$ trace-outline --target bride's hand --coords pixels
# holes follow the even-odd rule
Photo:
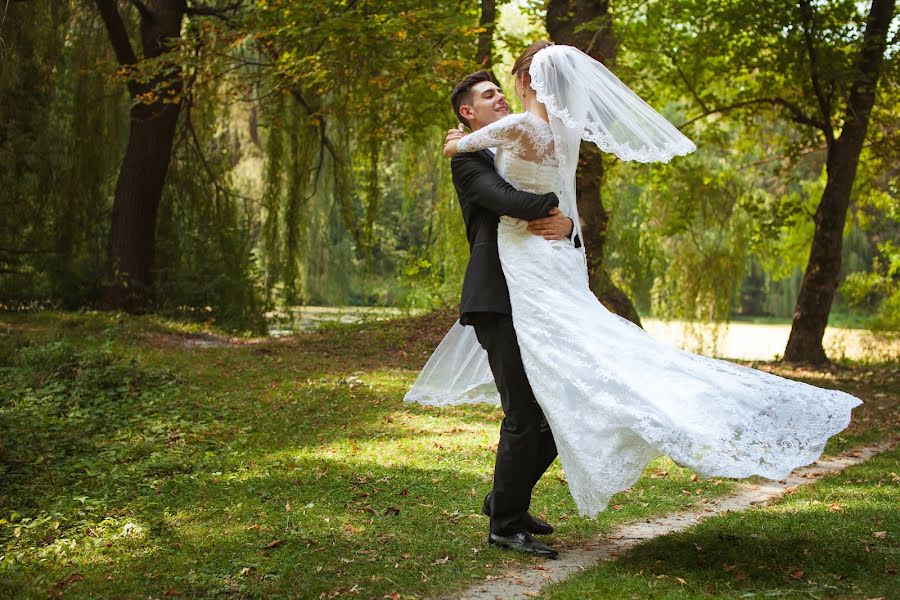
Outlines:
[[[445,157],[452,158],[457,155],[457,146],[458,140],[451,140],[445,144],[443,150],[443,154]]]
[[[456,129],[448,129],[445,139],[445,144],[443,151],[444,156],[451,158],[457,154],[456,145],[459,139],[460,139],[466,135],[463,124],[461,122]]]

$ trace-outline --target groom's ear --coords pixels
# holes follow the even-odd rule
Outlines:
[[[474,107],[470,105],[464,104],[459,107],[459,114],[463,119],[463,121],[466,126],[470,126],[470,121],[474,116]]]

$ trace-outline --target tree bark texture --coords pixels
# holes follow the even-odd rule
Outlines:
[[[591,288],[600,301],[611,311],[641,326],[639,315],[633,303],[624,292],[615,285],[604,268],[603,259],[610,213],[603,207],[602,188],[604,169],[601,151],[594,144],[582,142],[576,179],[576,194],[582,226],[582,240],[587,254],[589,279]],[[553,42],[577,47],[595,59],[611,67],[615,61],[616,41],[613,32],[608,0],[550,0],[547,12],[547,29]],[[591,27],[576,31],[579,25],[591,23]]]
[[[480,5],[481,10],[480,15],[479,25],[482,30],[478,35],[476,57],[476,61],[482,69],[492,71],[492,59],[493,37],[496,19],[496,7],[495,0],[481,0]]]
[[[181,71],[176,64],[164,64],[159,66],[156,76],[146,83],[130,78],[127,84],[131,100],[129,138],[117,181],[112,212],[107,264],[109,281],[104,300],[105,307],[139,312],[150,301],[153,278],[157,214],[172,152],[176,127],[180,111],[183,82]],[[140,4],[140,34],[144,60],[158,59],[171,51],[173,41],[180,37],[186,3],[178,0],[150,0],[145,4]],[[97,5],[118,60],[125,69],[133,69],[139,63],[114,0],[97,0]]]

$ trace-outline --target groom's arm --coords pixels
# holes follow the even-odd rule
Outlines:
[[[472,199],[472,202],[501,216],[510,216],[528,221],[548,216],[551,208],[557,207],[559,202],[554,193],[539,195],[517,190],[498,175],[492,165],[473,153],[465,153],[455,156],[451,163],[453,182],[462,195]]]

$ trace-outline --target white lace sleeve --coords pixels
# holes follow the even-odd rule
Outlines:
[[[525,132],[522,114],[514,114],[505,117],[467,135],[459,140],[456,150],[461,153],[473,152],[490,148],[501,148],[512,149],[519,145]]]

